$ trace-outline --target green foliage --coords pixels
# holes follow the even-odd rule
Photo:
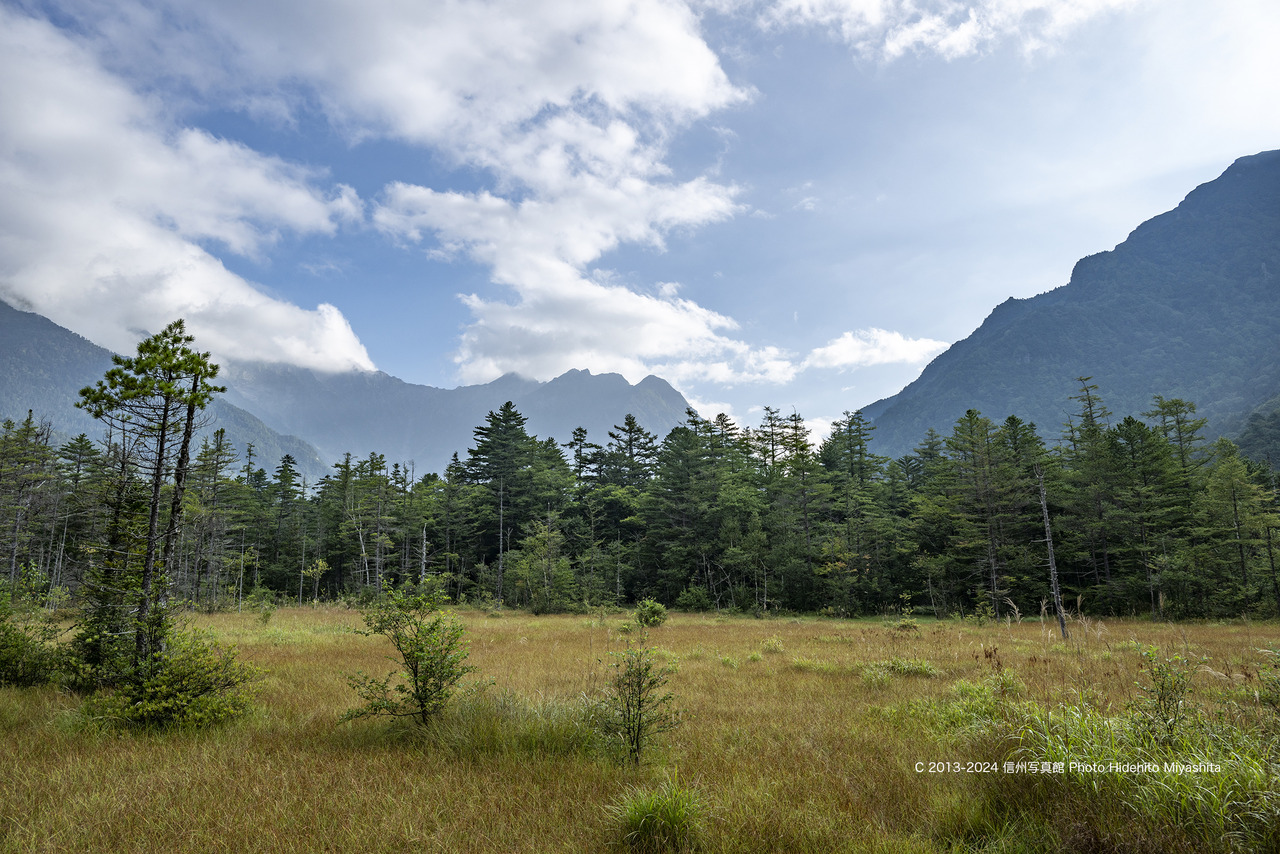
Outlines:
[[[1261,651],[1270,656],[1270,662],[1268,667],[1259,671],[1260,687],[1258,693],[1259,702],[1273,713],[1280,717],[1280,648],[1274,647]]]
[[[638,765],[643,752],[656,736],[676,728],[680,721],[673,703],[673,694],[665,689],[673,668],[659,663],[653,650],[646,647],[630,647],[623,652],[611,653],[615,672],[604,700],[607,727],[620,743],[629,761]]]
[[[704,612],[712,610],[714,605],[706,588],[700,585],[693,585],[681,592],[675,602],[675,606],[678,610],[693,612]]]
[[[619,826],[621,844],[628,849],[645,854],[664,854],[668,852],[690,852],[698,850],[703,843],[707,810],[704,800],[696,790],[680,786],[674,774],[655,789],[634,788],[609,811]]]
[[[56,644],[61,631],[51,616],[32,602],[19,587],[16,597],[12,587],[0,582],[0,686],[7,685],[23,687],[58,681],[66,662]]]
[[[1162,658],[1150,647],[1143,652],[1151,684],[1142,686],[1146,697],[1122,715],[1108,715],[1081,696],[1078,704],[1049,707],[1019,699],[1025,689],[1005,673],[993,674],[980,683],[957,682],[953,701],[912,705],[912,715],[962,735],[971,750],[1001,764],[1001,772],[977,775],[964,802],[938,818],[939,837],[986,850],[1005,850],[1001,845],[1033,846],[1035,850],[1075,850],[1081,840],[1107,840],[1106,850],[1234,852],[1275,850],[1274,828],[1280,819],[1280,781],[1273,772],[1280,757],[1273,734],[1239,722],[1206,719],[1188,712],[1190,661]]]
[[[660,626],[667,620],[667,610],[665,606],[655,600],[647,598],[638,602],[634,612],[634,621],[639,625],[646,628]]]
[[[195,632],[172,631],[168,634],[163,649],[152,652],[149,658],[115,688],[97,692],[84,702],[83,713],[88,719],[114,725],[145,728],[201,728],[225,723],[245,715],[252,707],[252,682],[260,676],[260,670],[239,660],[235,649],[222,646]]]
[[[381,678],[358,673],[347,678],[364,705],[344,713],[343,720],[380,715],[412,718],[425,725],[445,706],[459,681],[474,668],[464,664],[467,654],[462,623],[454,615],[439,610],[444,598],[438,593],[406,593],[389,587],[382,597],[363,611],[366,628],[357,632],[367,636],[381,635],[391,641],[398,656],[391,658],[403,667]]]
[[[1197,716],[1187,703],[1187,695],[1191,686],[1191,679],[1196,663],[1178,654],[1163,659],[1155,647],[1148,647],[1141,652],[1148,682],[1137,684],[1143,696],[1133,704],[1134,721],[1141,729],[1162,744],[1173,745],[1179,741],[1188,722]]]
[[[937,669],[928,661],[921,659],[894,658],[889,660],[877,663],[878,666],[891,673],[902,676],[920,676],[932,678],[939,675]]]

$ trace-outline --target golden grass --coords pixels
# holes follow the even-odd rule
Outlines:
[[[677,767],[681,786],[696,788],[709,808],[706,851],[936,851],[935,818],[967,797],[965,775],[916,773],[916,762],[981,760],[910,714],[911,701],[952,697],[954,683],[1013,671],[1027,686],[1027,699],[1047,705],[1086,694],[1095,705],[1120,710],[1137,695],[1141,644],[1205,658],[1206,669],[1196,676],[1197,699],[1208,704],[1246,701],[1264,656],[1256,650],[1280,638],[1274,625],[1164,625],[1110,620],[1075,622],[1071,641],[1036,622],[984,626],[923,622],[918,634],[894,630],[878,621],[759,620],[676,614],[647,638],[677,670],[670,682],[684,722],[638,771],[591,757],[449,752],[384,721],[337,724],[339,715],[356,702],[343,673],[391,669],[386,642],[352,634],[360,615],[340,608],[285,608],[264,625],[255,614],[221,614],[193,620],[266,672],[253,718],[212,732],[147,734],[98,732],[77,723],[75,699],[52,689],[0,690],[0,852],[325,851],[595,851],[608,849],[617,834],[607,809],[635,785],[653,784]],[[463,613],[476,675],[500,690],[538,701],[570,700],[597,690],[608,679],[609,654],[638,639],[615,632],[625,618]],[[935,675],[894,668],[893,662],[928,662]]]

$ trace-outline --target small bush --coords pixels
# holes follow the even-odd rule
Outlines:
[[[679,717],[673,705],[673,694],[664,690],[673,668],[657,663],[653,649],[632,647],[621,653],[612,653],[615,660],[611,666],[616,670],[604,702],[605,726],[622,746],[628,759],[634,764],[639,764],[643,752],[655,736],[673,729],[679,724]]]
[[[0,589],[0,685],[24,687],[57,681],[64,662],[55,643],[61,632],[52,619],[41,610],[24,602],[14,603],[8,590]]]
[[[1196,715],[1185,701],[1195,664],[1179,654],[1163,659],[1155,647],[1148,647],[1142,653],[1149,684],[1137,685],[1144,695],[1132,705],[1136,724],[1165,745],[1175,744],[1188,721]]]
[[[425,724],[444,707],[460,679],[475,668],[463,664],[468,654],[462,638],[464,628],[455,616],[438,611],[444,597],[434,593],[417,593],[410,595],[388,587],[383,598],[362,612],[366,628],[357,632],[366,636],[381,635],[392,641],[403,670],[378,678],[359,673],[348,677],[350,684],[365,704],[344,714],[342,720],[346,721],[366,716],[387,715],[397,717],[412,717]]]
[[[633,851],[654,854],[662,852],[693,852],[700,847],[705,833],[704,824],[707,811],[702,798],[696,790],[681,787],[674,775],[654,790],[632,789],[624,799],[610,810],[620,825],[621,844]]]
[[[710,596],[706,589],[701,586],[691,586],[680,593],[675,602],[676,608],[683,611],[696,612],[703,612],[710,611],[714,606]]]
[[[648,628],[662,625],[667,620],[667,610],[664,605],[648,597],[637,604],[634,614],[634,620],[638,625]]]
[[[784,652],[784,646],[782,641],[777,635],[773,635],[762,643],[762,652],[770,654],[780,654]]]
[[[215,643],[198,632],[174,632],[169,635],[164,649],[153,654],[143,667],[127,674],[114,690],[99,692],[86,700],[82,712],[89,719],[105,723],[147,728],[198,728],[226,723],[247,713],[251,707],[252,694],[249,685],[261,675],[258,669],[239,661],[235,650]]]

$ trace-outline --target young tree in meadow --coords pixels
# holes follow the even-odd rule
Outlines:
[[[219,370],[207,354],[190,349],[195,338],[186,334],[183,321],[179,320],[139,344],[135,357],[112,356],[114,365],[96,385],[82,389],[77,405],[107,424],[137,450],[149,490],[141,569],[134,611],[134,667],[140,666],[162,645],[167,628],[164,609],[168,586],[163,574],[172,561],[182,517],[183,501],[190,460],[190,448],[200,414],[216,394],[226,389],[212,384]],[[164,487],[171,486],[168,517],[164,519]]]

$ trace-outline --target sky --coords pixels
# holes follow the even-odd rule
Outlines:
[[[0,296],[122,353],[178,316],[216,358],[278,361],[329,371],[378,369],[412,382],[442,387],[486,382],[512,371],[544,381],[572,369],[666,378],[707,416],[723,411],[750,427],[766,405],[803,415],[819,435],[836,417],[898,391],[950,344],[969,335],[998,303],[1065,285],[1076,259],[1108,249],[1242,156],[1280,147],[1280,4],[1268,0],[435,0],[0,0]]]

